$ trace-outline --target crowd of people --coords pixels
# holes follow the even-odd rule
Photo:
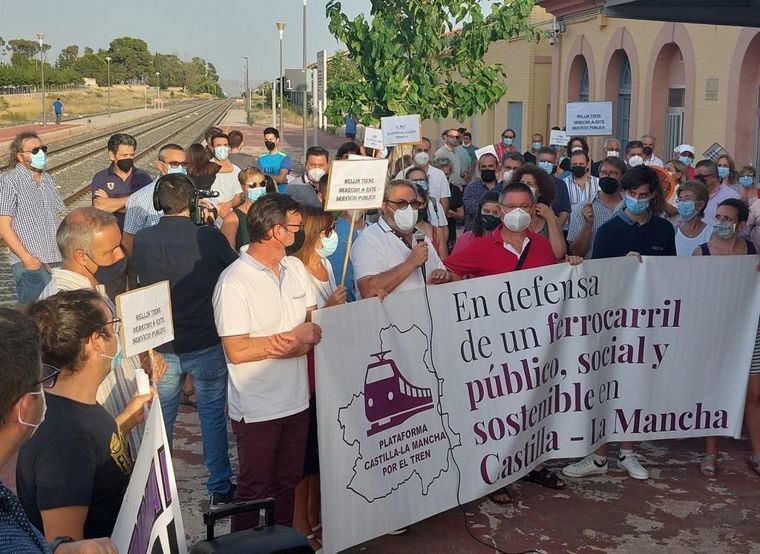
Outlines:
[[[760,195],[755,167],[738,167],[728,153],[695,163],[695,147],[681,144],[667,162],[655,157],[656,138],[648,134],[624,144],[612,137],[605,141],[603,158],[593,161],[585,137],[573,137],[562,149],[545,145],[543,134],[533,134],[528,152],[517,152],[515,131],[507,128],[491,152],[478,157],[467,129],[446,129],[437,148],[425,137],[406,156],[395,153],[381,208],[375,212],[331,213],[323,210],[332,153],[318,146],[307,148],[302,175],[295,175],[276,128],[266,128],[261,139],[267,152],[257,158],[242,152],[244,134],[208,128],[204,144],[161,146],[155,161],[158,178],[135,166],[136,138],[119,132],[106,143],[110,165],[92,177],[92,206],[66,213],[53,178],[46,170],[47,148],[36,133],[21,132],[10,146],[11,169],[0,177],[0,235],[11,251],[11,267],[19,305],[27,312],[0,309],[0,351],[7,361],[0,368],[0,466],[18,451],[17,496],[0,484],[0,538],[11,540],[19,552],[66,551],[72,544],[98,552],[114,552],[109,540],[136,455],[134,436],[144,419],[143,407],[158,397],[170,443],[181,399],[192,396],[199,415],[209,504],[275,497],[274,523],[293,526],[320,547],[319,473],[313,349],[325,331],[310,321],[313,310],[460,280],[595,258],[657,256],[754,255],[760,245]],[[119,293],[163,281],[170,282],[175,340],[158,348],[156,354],[124,358],[114,300]],[[563,480],[607,472],[607,445],[556,473],[539,464],[524,479],[556,490],[566,486]],[[752,449],[750,468],[760,475],[760,328],[749,374],[745,419]],[[633,443],[622,443],[616,461],[635,480],[650,476],[636,456]],[[698,468],[707,478],[718,475],[718,438],[708,438]],[[136,394],[135,371],[142,366],[154,383],[150,394]],[[233,531],[257,526],[258,516],[237,513],[232,520]],[[238,471],[233,476],[227,431],[228,418],[237,443]],[[334,159],[367,152],[352,140],[341,146]],[[512,502],[504,487],[489,496],[496,503]],[[348,240],[354,241],[343,279]]]

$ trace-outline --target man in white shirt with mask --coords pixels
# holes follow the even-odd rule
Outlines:
[[[319,182],[326,173],[329,168],[329,152],[324,148],[317,146],[312,146],[307,149],[304,167],[304,174],[296,178],[288,184],[285,190],[285,194],[289,195],[301,205],[321,208],[324,205],[318,195],[319,191]]]
[[[358,299],[372,296],[374,291],[383,290],[388,294],[410,290],[432,284],[448,282],[451,278],[431,243],[421,232],[414,233],[420,206],[417,200],[417,193],[411,182],[401,179],[396,179],[387,184],[380,219],[360,234],[351,251],[350,258],[353,265]]]
[[[646,134],[641,137],[641,141],[643,145],[643,154],[644,164],[650,166],[656,166],[664,168],[665,164],[663,160],[654,155],[654,150],[656,146],[656,138],[651,134]]]

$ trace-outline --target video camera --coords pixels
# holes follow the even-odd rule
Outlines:
[[[190,203],[190,217],[194,224],[200,226],[209,224],[209,222],[214,222],[218,217],[218,210],[210,204],[202,203],[203,199],[214,198],[219,196],[219,192],[207,189],[194,189]]]

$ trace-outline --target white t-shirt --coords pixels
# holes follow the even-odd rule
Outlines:
[[[217,172],[213,183],[211,187],[212,190],[219,192],[219,196],[214,198],[208,199],[216,206],[223,202],[229,201],[236,195],[241,193],[242,191],[238,176],[240,169],[233,164],[233,171],[227,173]]]
[[[702,232],[697,237],[691,238],[687,237],[682,233],[680,228],[676,230],[675,241],[677,256],[690,256],[694,250],[702,244],[706,243],[710,240],[713,230],[711,225],[706,225]]]
[[[337,288],[337,284],[334,275],[332,265],[328,259],[324,258],[322,262],[327,271],[328,277],[328,281],[321,281],[310,273],[311,282],[314,288],[314,292],[316,301],[317,308],[323,308],[329,298]]]
[[[354,271],[354,277],[357,284],[356,291],[357,298],[361,298],[358,283],[364,278],[380,274],[404,262],[409,258],[411,251],[404,241],[395,234],[385,220],[381,217],[377,223],[371,225],[359,235],[352,248],[350,256]],[[391,292],[402,292],[419,288],[425,285],[421,269],[416,269],[399,285]],[[426,237],[429,254],[425,267],[429,278],[435,269],[446,269],[435,250],[431,241]]]
[[[429,164],[428,171],[429,196],[435,199],[437,204],[437,214],[433,216],[438,222],[437,224],[431,220],[432,226],[447,226],[448,222],[446,214],[440,201],[441,198],[449,198],[451,195],[449,183],[444,172]],[[406,173],[411,169],[417,167],[413,165],[408,167],[397,173],[396,179],[406,179]]]
[[[655,166],[659,167],[664,168],[665,164],[664,163],[661,159],[654,155],[649,159],[648,160],[644,160],[644,164],[648,166]]]
[[[300,260],[294,257],[286,257],[280,262],[280,278],[245,252],[221,274],[216,286],[213,297],[216,327],[220,337],[242,335],[262,337],[289,331],[306,321],[307,309],[316,305],[314,290],[309,273]],[[302,412],[309,407],[309,397],[306,355],[297,358],[265,360],[235,364],[227,362],[229,374],[228,389],[229,415],[234,421],[256,422],[273,420]]]

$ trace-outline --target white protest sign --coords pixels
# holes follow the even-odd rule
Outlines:
[[[170,286],[168,281],[163,281],[156,284],[124,293],[116,297],[117,311],[122,322],[122,335],[124,352],[125,356],[132,356],[142,353],[173,340],[173,323],[171,307]]]
[[[388,146],[402,144],[418,143],[421,139],[421,124],[419,114],[410,115],[382,117],[381,122],[382,137],[384,146]]]
[[[377,159],[371,156],[367,156],[356,154],[348,154],[348,160],[368,160]]]
[[[320,457],[331,461],[321,467],[324,552],[338,552],[456,506],[458,498],[463,505],[520,478],[539,463],[556,458],[581,458],[603,443],[708,436],[740,436],[750,363],[760,314],[760,277],[754,256],[647,257],[640,263],[632,257],[586,261],[577,268],[564,264],[428,287],[429,304],[423,289],[391,294],[381,302],[375,299],[315,311],[314,320],[324,331],[315,353]],[[705,295],[704,290],[731,290],[731,294]],[[716,321],[720,321],[720,341],[713,340]]]
[[[568,103],[566,106],[566,132],[571,135],[592,136],[607,135],[611,135],[613,130],[612,115],[612,103],[608,101],[603,102],[586,102]]]
[[[368,127],[365,127],[364,134],[364,139],[363,143],[364,147],[369,148],[382,150],[384,148],[383,137],[383,133],[381,129],[377,129]]]
[[[475,150],[476,159],[479,160],[482,155],[487,154],[491,154],[497,158],[498,161],[498,156],[494,144],[489,145]],[[498,163],[501,163],[500,159]]]
[[[328,186],[325,210],[332,211],[375,209],[379,208],[382,204],[387,176],[388,159],[366,159],[336,160],[331,163],[328,180]]]
[[[187,552],[186,539],[171,456],[160,405],[159,398],[154,398],[146,423],[145,431],[134,467],[111,538],[118,552],[122,554],[145,554],[149,552],[159,552],[182,553]]]
[[[557,130],[551,130],[550,135],[550,146],[558,146],[565,147],[569,141],[571,137],[565,131]]]

